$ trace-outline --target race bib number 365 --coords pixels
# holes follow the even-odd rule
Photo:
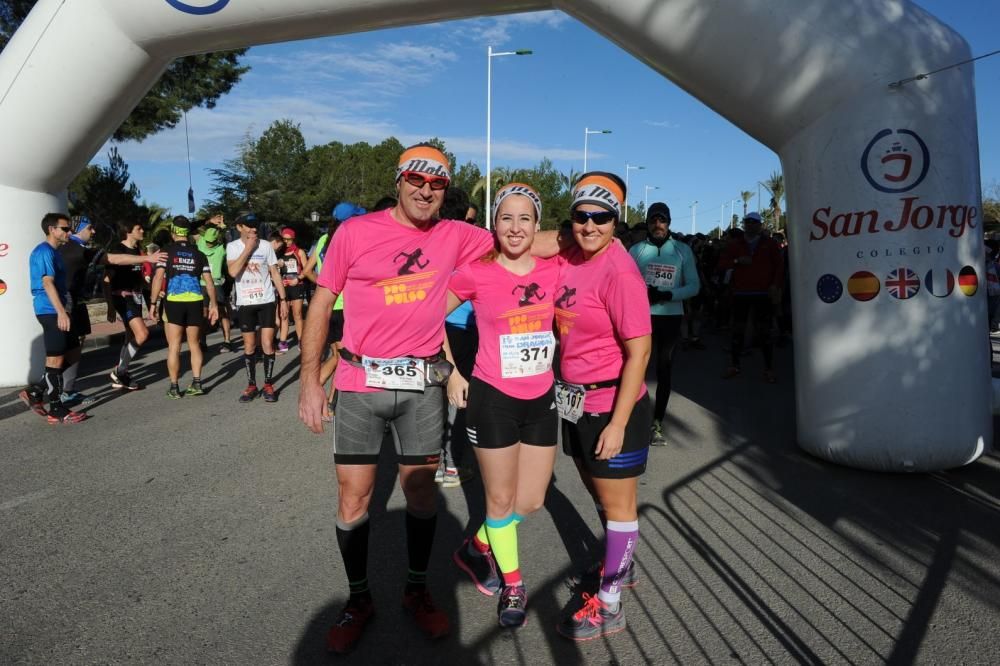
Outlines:
[[[425,383],[425,364],[423,360],[408,358],[386,359],[362,357],[362,363],[366,376],[366,386],[375,388],[424,391]]]
[[[503,378],[525,377],[538,375],[547,372],[551,369],[555,346],[554,336],[550,330],[545,332],[501,335],[499,341],[501,373]]]

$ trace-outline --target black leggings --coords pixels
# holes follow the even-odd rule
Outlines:
[[[769,295],[745,295],[735,294],[732,300],[733,324],[733,332],[731,350],[731,360],[733,366],[739,368],[748,320],[752,319],[755,338],[762,351],[766,370],[771,370],[773,365],[773,346],[770,335],[772,326],[773,307]]]
[[[657,385],[654,410],[654,421],[660,421],[664,419],[671,391],[672,360],[676,344],[679,340],[683,315],[652,315],[652,348],[656,357],[655,368]]]

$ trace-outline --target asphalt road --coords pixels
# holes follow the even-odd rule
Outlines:
[[[7,392],[0,402],[0,664],[193,664],[428,663],[749,664],[1000,663],[1000,458],[991,454],[959,471],[905,476],[856,471],[819,461],[796,449],[790,353],[779,353],[779,385],[763,383],[756,353],[747,358],[741,378],[722,382],[724,338],[708,336],[709,350],[678,352],[666,448],[654,449],[640,491],[639,586],[623,595],[629,629],[607,639],[576,645],[556,635],[554,625],[571,598],[562,579],[593,556],[599,524],[571,463],[560,455],[545,508],[520,526],[521,568],[530,592],[528,626],[514,633],[496,627],[495,601],[481,596],[450,561],[450,553],[484,513],[479,480],[443,492],[430,579],[435,598],[452,615],[453,635],[433,644],[421,636],[398,607],[405,573],[404,508],[390,459],[384,459],[373,507],[370,569],[378,612],[356,653],[337,659],[325,654],[324,635],[347,594],[334,528],[335,495],[328,437],[313,436],[296,420],[297,350],[278,359],[278,404],[235,402],[244,381],[241,356],[209,354],[205,374],[206,396],[167,401],[163,341],[142,357],[134,374],[148,389],[121,396],[104,382],[117,350],[98,349],[85,354],[80,389],[94,394],[90,421],[72,426],[48,426]]]

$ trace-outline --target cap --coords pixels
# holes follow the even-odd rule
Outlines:
[[[219,236],[219,228],[212,226],[208,226],[202,234],[202,238],[208,243],[213,243],[218,240]]]
[[[656,217],[662,217],[669,223],[671,216],[669,207],[664,202],[653,202],[650,206],[646,214],[646,220],[648,224],[651,221]]]
[[[365,214],[367,210],[347,201],[337,204],[332,211],[332,216],[336,221],[341,222],[345,221],[349,218]]]
[[[249,228],[256,229],[259,227],[259,220],[254,213],[246,213],[239,216],[236,221],[236,225],[241,225]]]
[[[762,218],[760,214],[756,212],[749,212],[743,219],[743,223],[751,222],[762,223]]]
[[[289,227],[282,228],[280,233],[283,238],[287,238],[294,239],[296,238],[296,234],[295,230]]]
[[[184,236],[190,233],[192,224],[188,217],[180,215],[173,217],[171,224],[171,232],[175,235]]]
[[[79,219],[75,233],[77,234],[81,233],[88,227],[92,226],[92,223],[87,216],[83,216]]]

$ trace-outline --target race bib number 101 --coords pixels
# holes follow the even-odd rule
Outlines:
[[[425,362],[421,359],[404,358],[388,359],[362,357],[362,363],[366,376],[366,386],[376,388],[400,390],[415,390],[423,392],[425,385]]]
[[[584,386],[558,381],[555,384],[555,394],[557,410],[560,418],[576,423],[582,415],[584,406],[585,390]]]

